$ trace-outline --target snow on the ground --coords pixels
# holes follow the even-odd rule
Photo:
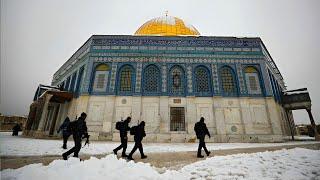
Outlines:
[[[0,156],[24,156],[47,155],[61,155],[65,150],[61,148],[62,146],[62,140],[56,140],[38,139],[26,138],[19,136],[13,136],[9,133],[5,133],[1,132],[0,135]],[[198,143],[143,143],[144,148],[144,152],[148,153],[153,152],[175,152],[196,151],[198,147]],[[275,143],[207,143],[207,148],[210,150],[232,149],[239,148],[266,147],[286,145],[309,144],[318,142],[312,141],[303,141],[299,142]],[[105,154],[112,153],[112,150],[120,144],[119,142],[101,141],[92,141],[89,146],[87,146],[81,149],[80,154]],[[70,148],[74,145],[72,137],[70,137],[68,143],[68,148]],[[128,150],[132,149],[134,144],[133,142],[128,142]]]
[[[294,136],[295,140],[315,140],[315,137],[305,136]]]
[[[117,159],[115,155],[108,155],[102,159],[92,158],[88,160],[80,162],[79,159],[71,158],[67,161],[59,160],[55,160],[47,166],[40,164],[33,164],[17,169],[8,169],[1,171],[1,176],[3,180],[9,180],[13,179],[18,180],[55,180],[59,179],[78,180],[85,180],[93,179],[97,180],[116,179],[159,179],[163,180],[170,179],[174,180],[185,179],[275,179],[286,179],[290,180],[311,179],[320,180],[320,151],[298,148],[293,149],[249,154],[240,154],[224,156],[219,156],[213,157],[188,165],[177,171],[167,170],[161,174],[157,172],[155,168],[146,163],[141,163],[127,162],[123,159]]]

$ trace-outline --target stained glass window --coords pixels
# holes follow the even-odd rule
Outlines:
[[[131,92],[132,90],[132,74],[133,76],[132,68],[128,66],[124,66],[126,67],[123,67],[120,73],[120,92]]]
[[[184,74],[181,68],[177,66],[175,67],[171,70],[170,76],[171,80],[171,93],[180,95],[184,93],[184,84],[183,77],[184,79]]]
[[[237,89],[235,80],[233,76],[232,70],[228,67],[223,67],[220,72],[220,76],[222,85],[222,89],[225,95],[237,95]]]
[[[143,88],[144,92],[148,93],[149,92],[153,93],[158,92],[159,92],[160,84],[159,85],[160,79],[160,71],[155,65],[151,65],[147,67],[144,72],[144,84]]]
[[[109,72],[110,68],[109,66],[105,64],[102,64],[96,67],[94,82],[93,85],[93,90],[97,92],[101,92],[106,91],[106,89],[108,81]]]
[[[198,67],[197,69],[196,67],[195,74],[195,86],[196,92],[210,92],[210,87],[209,74],[206,68],[202,67]]]
[[[259,77],[258,71],[253,67],[246,67],[245,69],[245,73],[246,83],[249,95],[250,94],[261,94],[261,90],[260,86]]]

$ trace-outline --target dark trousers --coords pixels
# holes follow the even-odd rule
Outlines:
[[[12,136],[18,136],[18,131],[13,131]]]
[[[130,151],[129,157],[133,157],[132,156],[137,149],[139,149],[139,151],[142,158],[144,156],[142,142],[140,141],[136,141],[134,146],[131,152]]]
[[[63,148],[66,149],[67,147],[67,142],[70,135],[71,134],[63,134]]]
[[[206,138],[202,137],[200,138],[199,139],[198,153],[197,154],[198,156],[201,155],[201,149],[203,148],[207,155],[209,152],[206,147],[204,139],[205,141],[205,139]]]
[[[65,151],[64,155],[68,156],[73,153],[74,153],[74,157],[78,157],[79,152],[81,148],[81,136],[75,135],[73,135],[73,139],[74,139],[75,146],[66,152]]]
[[[126,153],[128,138],[126,137],[121,137],[121,143],[118,147],[113,150],[116,151],[117,151],[121,149],[122,148],[123,148],[122,155],[125,155]]]

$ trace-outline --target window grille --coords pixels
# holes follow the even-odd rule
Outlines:
[[[170,122],[170,131],[185,131],[185,115],[184,108],[182,107],[172,107],[170,110],[171,117]]]
[[[257,88],[257,84],[256,77],[254,76],[248,76],[249,78],[250,89],[252,90],[256,90],[255,91],[259,88]]]
[[[222,84],[222,88],[223,92],[227,95],[236,95],[237,93],[236,85],[232,72],[231,68],[225,67],[221,69],[220,75]]]
[[[260,86],[259,77],[258,71],[255,68],[251,67],[247,67],[245,70],[245,74],[246,82],[249,95],[250,94],[261,94],[261,90]]]
[[[210,91],[209,82],[210,84],[209,79],[209,75],[207,71],[204,67],[198,67],[197,69],[196,67],[195,74],[195,78],[196,92],[208,92]]]
[[[160,76],[160,72],[158,68],[154,65],[151,65],[146,68],[144,72],[144,76],[145,80],[144,79],[144,84],[143,89],[144,87],[144,92],[153,92],[151,93],[159,92],[160,84],[159,86]]]
[[[132,69],[129,67],[127,66],[123,68],[120,74],[120,91],[123,92],[131,92],[132,90]]]

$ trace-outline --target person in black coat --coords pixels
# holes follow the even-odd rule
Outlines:
[[[139,149],[141,157],[141,159],[144,159],[148,157],[145,154],[144,156],[142,142],[143,139],[146,135],[144,127],[145,127],[145,123],[143,120],[139,125],[134,128],[137,128],[133,131],[135,131],[134,134],[134,138],[135,144],[132,150],[128,156],[129,161],[130,160],[135,160],[132,157],[132,156],[137,149]],[[135,127],[133,127],[131,127],[133,128]]]
[[[69,117],[66,117],[66,118],[62,124],[61,125],[57,132],[58,134],[62,129],[63,141],[63,149],[67,149],[67,143],[68,139],[71,134],[71,132],[69,132],[68,127],[70,123],[70,121]]]
[[[18,136],[18,132],[22,130],[19,124],[17,123],[12,129],[12,136]]]
[[[196,123],[194,129],[196,133],[197,139],[199,139],[199,143],[197,155],[198,158],[202,158],[205,157],[201,155],[201,149],[203,148],[208,156],[210,155],[210,151],[207,150],[205,143],[205,136],[208,135],[210,139],[211,138],[210,134],[205,123],[204,124],[204,119],[205,118],[201,117],[199,122]]]
[[[120,127],[119,132],[120,130],[120,135],[121,143],[118,147],[113,150],[114,154],[116,155],[118,150],[123,149],[122,152],[122,157],[127,157],[126,152],[128,140],[127,134],[129,130],[130,131],[129,123],[131,122],[131,117],[127,117],[126,120],[123,121]]]
[[[80,114],[82,115],[78,118],[78,120],[71,122],[70,123],[68,128],[71,133],[72,131],[75,146],[66,152],[62,154],[64,160],[67,160],[68,156],[72,153],[74,153],[74,157],[78,157],[79,152],[81,148],[81,141],[83,137],[88,137],[86,122],[85,120],[87,116],[84,112]]]

